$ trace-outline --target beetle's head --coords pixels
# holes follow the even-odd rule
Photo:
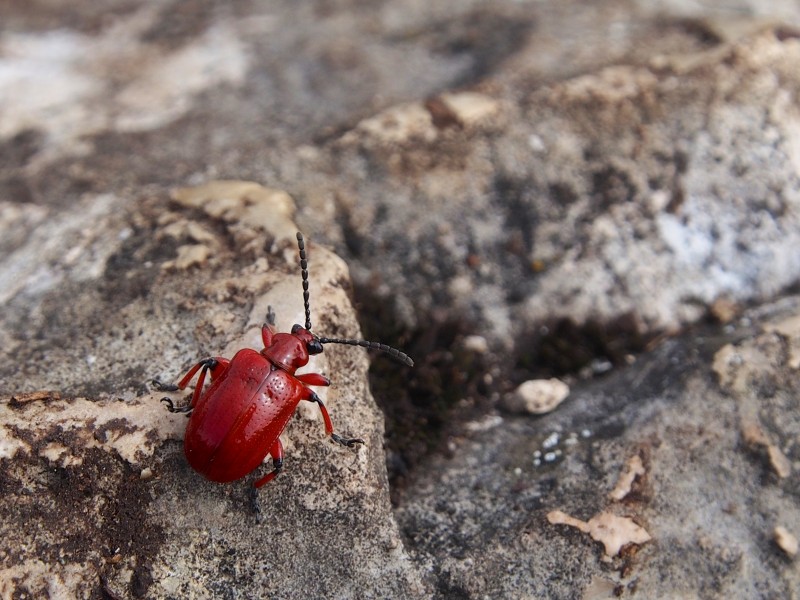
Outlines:
[[[298,324],[294,324],[290,333],[304,344],[308,355],[315,355],[323,352],[323,347],[318,338],[305,328]]]
[[[271,345],[263,350],[262,354],[275,364],[291,373],[308,363],[310,355],[318,354],[323,351],[322,345],[314,335],[300,325],[294,325],[290,333],[277,333],[273,336]]]

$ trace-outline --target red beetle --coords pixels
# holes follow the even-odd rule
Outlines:
[[[272,458],[273,470],[253,483],[256,488],[269,482],[281,471],[283,464],[283,448],[279,437],[301,400],[317,402],[323,417],[326,431],[336,443],[351,447],[364,441],[358,438],[344,438],[335,433],[329,414],[321,399],[309,386],[329,386],[331,380],[318,373],[297,374],[296,370],[308,364],[309,356],[321,353],[326,343],[355,345],[380,350],[409,366],[413,366],[413,361],[401,351],[380,343],[361,340],[318,337],[311,332],[307,261],[302,233],[297,232],[306,322],[305,327],[295,324],[289,333],[275,333],[271,308],[262,329],[263,350],[241,349],[231,360],[220,357],[206,358],[192,367],[176,386],[154,380],[155,387],[162,391],[184,390],[199,370],[190,405],[176,408],[170,398],[162,398],[170,412],[191,412],[184,440],[185,455],[192,468],[213,482],[229,482],[242,478],[260,466],[268,453]],[[204,391],[206,374],[210,375],[211,385]]]

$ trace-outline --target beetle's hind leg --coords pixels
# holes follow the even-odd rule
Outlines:
[[[282,444],[279,438],[278,438],[270,449],[269,453],[272,457],[273,469],[272,471],[254,483],[254,488],[259,488],[272,480],[283,470],[283,462],[284,452]]]

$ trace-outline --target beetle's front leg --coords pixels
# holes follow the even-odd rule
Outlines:
[[[171,398],[167,397],[163,397],[160,401],[166,405],[167,409],[170,413],[190,413],[193,409],[192,405],[175,406]]]
[[[191,401],[188,406],[180,407],[176,407],[170,398],[165,397],[160,400],[167,405],[168,410],[173,413],[178,412],[185,413],[191,411],[197,403],[201,394],[205,380],[206,374],[209,373],[212,381],[222,375],[227,369],[230,363],[230,360],[220,357],[214,357],[212,358],[207,358],[195,364],[177,384],[166,384],[157,379],[153,379],[152,383],[155,388],[160,391],[167,391],[172,392],[185,389],[196,373],[200,370],[200,374],[194,388]]]

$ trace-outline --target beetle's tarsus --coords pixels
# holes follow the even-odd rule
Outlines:
[[[176,407],[171,399],[167,397],[161,398],[161,402],[166,404],[167,410],[172,413],[189,413],[194,409],[189,405]]]
[[[364,440],[359,438],[344,438],[335,433],[331,433],[331,438],[336,442],[342,445],[352,448],[357,444],[365,444]]]
[[[166,392],[174,392],[179,390],[179,387],[177,385],[163,382],[156,378],[151,379],[151,384],[157,391]]]
[[[274,327],[276,324],[276,314],[273,309],[271,305],[269,305],[267,310],[266,319],[266,323]]]

